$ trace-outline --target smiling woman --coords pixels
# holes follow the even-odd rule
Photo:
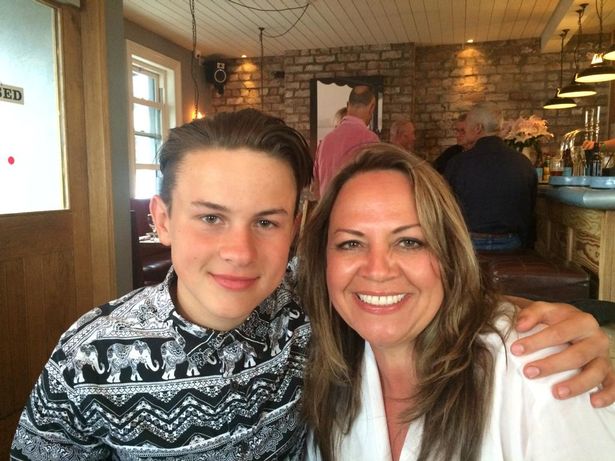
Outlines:
[[[376,171],[356,175],[346,183],[340,192],[331,213],[328,235],[327,256],[327,280],[331,301],[344,321],[374,347],[392,350],[398,347],[405,349],[411,348],[416,337],[433,318],[442,302],[443,292],[439,267],[434,254],[428,249],[418,217],[409,182],[403,174],[395,171]],[[391,197],[408,197],[412,199],[390,201]]]
[[[471,460],[528,459],[568,460],[585,458],[609,460],[615,447],[615,405],[599,412],[592,409],[587,393],[562,402],[551,396],[551,385],[571,373],[555,375],[546,380],[532,381],[523,378],[522,369],[537,356],[515,357],[506,352],[520,335],[511,328],[517,308],[497,296],[482,276],[460,209],[440,175],[426,162],[391,145],[382,144],[367,147],[333,179],[306,228],[301,248],[300,290],[313,327],[312,355],[306,378],[305,410],[318,449],[311,448],[309,459],[398,460],[456,459]],[[571,413],[575,418],[561,423]]]

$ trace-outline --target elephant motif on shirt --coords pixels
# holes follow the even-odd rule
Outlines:
[[[98,352],[95,346],[91,344],[83,344],[74,352],[72,356],[67,362],[67,367],[75,369],[75,375],[73,379],[73,383],[81,383],[85,381],[83,374],[83,367],[87,365],[91,366],[97,373],[102,374],[105,370],[105,365],[99,362]]]
[[[253,347],[249,343],[242,341],[236,340],[222,349],[218,354],[223,366],[219,371],[223,373],[223,377],[229,377],[233,372],[236,364],[243,356],[244,360],[244,368],[251,367],[256,364],[254,358],[257,355]]]
[[[277,317],[271,321],[268,329],[269,345],[271,352],[271,356],[274,356],[281,352],[279,341],[285,338],[290,338],[293,333],[288,328],[289,320],[298,318],[300,314],[299,312],[286,310]],[[267,351],[267,345],[263,350]]]
[[[163,363],[161,367],[165,370],[162,376],[163,380],[175,379],[176,366],[186,361],[188,365],[186,376],[195,376],[200,375],[197,365],[206,362],[212,364],[216,364],[216,359],[209,354],[202,353],[188,354],[185,350],[185,340],[180,334],[175,334],[173,339],[162,344],[161,349],[161,354]]]
[[[149,370],[156,371],[160,368],[157,361],[152,361],[150,348],[144,341],[137,340],[130,344],[123,344],[117,343],[110,346],[107,351],[107,355],[110,374],[107,379],[107,382],[119,382],[122,369],[129,367],[131,368],[131,381],[143,381],[138,371],[138,365],[142,362]]]

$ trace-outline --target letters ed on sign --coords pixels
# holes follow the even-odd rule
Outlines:
[[[0,83],[0,101],[3,101],[20,104],[24,104],[23,92],[23,88],[6,85]]]

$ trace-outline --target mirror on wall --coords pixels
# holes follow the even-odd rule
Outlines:
[[[370,129],[379,135],[382,129],[383,93],[383,76],[366,76],[361,77],[314,78],[310,80],[310,144],[312,151],[315,151],[318,144],[323,137],[333,129],[335,113],[341,108],[346,106],[349,94],[353,87],[360,85],[369,85],[376,96],[376,107],[370,125]]]

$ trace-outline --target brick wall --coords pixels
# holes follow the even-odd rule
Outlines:
[[[345,47],[288,51],[284,56],[264,58],[263,93],[262,110],[283,118],[309,138],[309,82],[313,78],[384,75],[383,122],[383,140],[387,140],[391,121],[399,117],[410,117],[415,121],[417,132],[417,151],[434,159],[443,149],[455,142],[452,126],[455,118],[478,101],[488,100],[498,103],[503,110],[506,119],[534,114],[546,118],[558,141],[565,132],[583,124],[582,109],[599,103],[603,108],[602,134],[606,128],[607,84],[597,84],[598,96],[577,99],[578,108],[553,111],[541,109],[545,101],[553,96],[559,81],[559,53],[540,54],[540,39],[491,42],[463,46],[416,46],[412,43]],[[216,94],[213,88],[209,112],[236,110],[247,107],[261,108],[260,58],[227,61],[229,77],[223,96]],[[598,36],[585,36],[579,51],[581,69],[588,64]],[[565,48],[564,65],[564,85],[568,84],[572,76],[575,39]],[[284,71],[284,79],[274,77],[275,71]]]
[[[496,102],[503,111],[505,118],[515,118],[534,114],[547,119],[551,131],[555,134],[555,140],[559,141],[565,132],[581,127],[583,123],[583,108],[592,107],[599,103],[603,111],[601,132],[606,133],[606,108],[608,101],[608,84],[595,85],[599,92],[596,96],[577,99],[578,108],[562,110],[543,110],[542,105],[554,95],[559,83],[560,55],[556,53],[540,54],[540,39],[491,42],[465,46],[444,46],[416,47],[416,62],[414,118],[417,130],[417,150],[426,153],[429,158],[434,158],[446,147],[455,143],[453,121],[475,103],[481,101]],[[565,48],[564,61],[564,85],[570,83],[573,74],[574,40]],[[587,66],[591,57],[590,51],[596,45],[597,37],[588,37],[579,49],[581,68]]]
[[[311,78],[322,78],[384,75],[383,113],[383,133],[387,133],[391,121],[398,117],[411,116],[413,103],[414,44],[390,44],[289,51],[282,57],[264,57],[265,76],[264,87],[265,98],[263,110],[274,115],[284,118],[287,123],[299,130],[309,139],[309,119],[310,101],[309,87]],[[239,60],[228,61],[229,79],[223,96],[217,95],[212,87],[212,112],[235,110],[246,107],[260,108],[260,70],[259,59],[251,60]],[[284,80],[275,79],[270,75],[276,70],[283,70],[285,74]]]
[[[284,57],[277,57],[265,57],[262,64],[265,69],[263,76],[263,98],[261,102],[261,84],[260,59],[247,59],[225,60],[227,73],[227,82],[224,88],[224,92],[221,96],[212,85],[208,86],[211,93],[210,101],[211,105],[206,112],[213,113],[239,110],[245,108],[256,108],[279,117],[285,117],[285,107],[284,80],[274,76],[274,72],[284,71]]]

